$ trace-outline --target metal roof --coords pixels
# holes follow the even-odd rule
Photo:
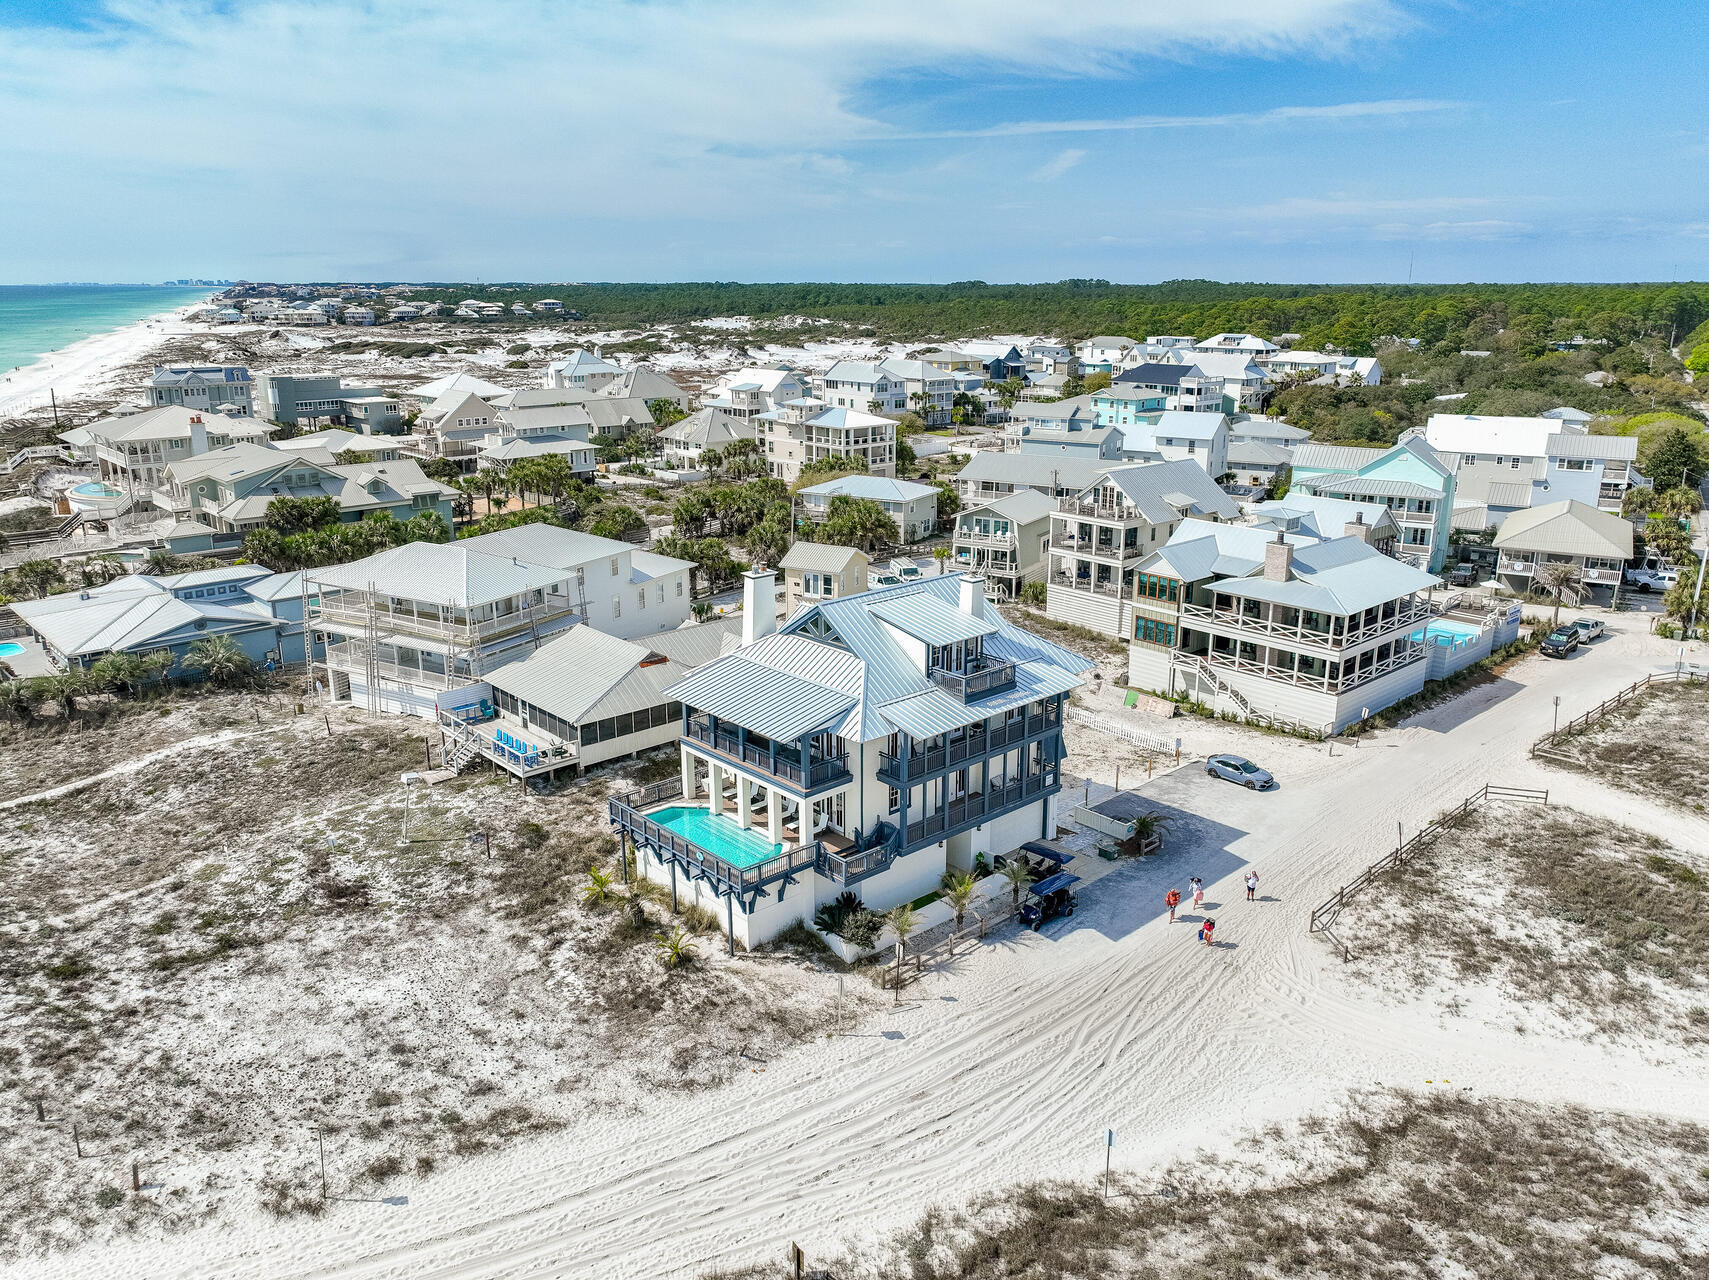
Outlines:
[[[910,502],[923,498],[936,496],[937,491],[933,486],[876,475],[852,474],[800,489],[801,495],[824,495],[829,496],[845,494],[857,498],[881,501]]]
[[[870,607],[873,614],[915,638],[934,645],[952,644],[992,634],[998,629],[992,621],[963,612],[957,605],[947,603],[931,595],[910,594],[878,602]]]
[[[842,574],[858,560],[868,565],[871,559],[860,550],[835,544],[810,542],[799,540],[791,545],[779,563],[780,569],[824,573]]]
[[[1585,556],[1625,560],[1631,557],[1633,550],[1633,525],[1622,517],[1573,500],[1565,500],[1515,512],[1506,518],[1493,543],[1499,548],[1575,557]]]
[[[825,725],[846,738],[869,743],[898,729],[927,738],[1039,698],[1072,690],[1093,664],[1006,621],[988,607],[984,621],[994,626],[983,646],[989,656],[1016,662],[1016,684],[1011,690],[966,704],[929,680],[877,609],[905,597],[924,596],[955,610],[963,575],[947,574],[806,606],[790,619],[782,633],[764,638],[690,675],[671,695],[764,733],[763,723],[795,730],[825,707],[835,707]],[[808,701],[812,687],[827,695]]]
[[[1296,479],[1294,484],[1309,490],[1329,490],[1371,497],[1389,497],[1415,499],[1441,499],[1442,491],[1415,482],[1385,479],[1348,473],[1312,475]]]
[[[1573,459],[1592,459],[1635,462],[1638,441],[1636,437],[1589,435],[1580,435],[1561,431],[1548,440],[1548,456]]]
[[[1155,463],[1123,466],[1109,471],[1095,483],[1087,485],[1081,494],[1106,482],[1112,484],[1130,500],[1145,519],[1154,524],[1175,521],[1185,514],[1206,514],[1233,520],[1238,514],[1239,508],[1195,461],[1176,460]]]
[[[978,513],[989,513],[1003,517],[1020,526],[1047,519],[1056,509],[1056,501],[1051,497],[1031,489],[1023,489],[996,498],[982,505],[963,508],[958,514],[958,525],[962,525],[965,517]]]
[[[1048,484],[1064,489],[1084,489],[1106,472],[1128,464],[1115,460],[1068,457],[1054,457],[1046,461],[1036,455],[991,451],[976,453],[955,478],[959,481],[973,483],[999,483],[1030,487]]]

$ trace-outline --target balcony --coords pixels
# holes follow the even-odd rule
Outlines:
[[[1016,670],[1014,662],[986,659],[975,668],[960,673],[935,667],[929,671],[930,680],[965,703],[1014,687]]]
[[[901,831],[888,823],[880,823],[868,837],[847,842],[846,846],[834,838],[821,838],[816,867],[820,874],[839,884],[853,884],[888,867],[901,851]]]
[[[1430,526],[1434,526],[1436,519],[1435,513],[1428,511],[1420,511],[1398,508],[1391,508],[1390,512],[1394,519],[1399,523]]]
[[[1117,580],[1096,581],[1091,578],[1078,578],[1074,576],[1060,573],[1051,573],[1048,579],[1049,584],[1055,587],[1117,599],[1126,599],[1128,593]]]
[[[953,765],[972,760],[983,760],[995,753],[1023,743],[1060,725],[1060,719],[1053,706],[1051,711],[1015,719],[993,730],[979,724],[980,732],[970,732],[963,738],[936,749],[911,751],[907,758],[909,780],[917,782],[922,778],[942,771]],[[901,784],[901,757],[880,751],[878,777],[889,784]]]
[[[1526,559],[1518,559],[1501,556],[1498,561],[1498,569],[1499,573],[1526,576],[1532,576],[1535,572],[1536,566],[1533,561]]]
[[[760,771],[799,790],[808,792],[851,778],[846,753],[830,757],[809,757],[804,765],[797,750],[793,748],[782,749],[762,748],[747,742],[737,732],[721,727],[715,729],[703,718],[690,718],[686,737],[740,764]]]
[[[442,610],[432,605],[421,611],[411,607],[394,608],[388,603],[366,601],[362,592],[323,593],[313,621],[335,631],[365,630],[370,620],[383,632],[431,637],[437,640],[468,644],[538,625],[557,622],[582,613],[580,605],[566,596],[546,596],[539,604],[488,618],[473,617],[464,610]]]
[[[1243,639],[1252,638],[1293,647],[1304,645],[1336,650],[1368,641],[1401,628],[1425,622],[1435,614],[1428,604],[1418,602],[1398,607],[1391,615],[1380,617],[1371,623],[1339,632],[1293,623],[1279,622],[1247,614],[1237,609],[1219,609],[1185,603],[1180,610],[1181,622],[1185,625],[1224,629]]]
[[[953,799],[938,812],[908,824],[903,844],[905,850],[941,839],[961,829],[1053,792],[1060,782],[1055,762],[1037,774]]]
[[[1330,676],[1327,669],[1319,673],[1303,672],[1225,653],[1211,652],[1205,658],[1212,670],[1218,672],[1232,671],[1289,684],[1336,694],[1349,692],[1402,667],[1425,658],[1428,651],[1425,646],[1408,642],[1389,657],[1349,674]]]
[[[1119,545],[1094,539],[1077,539],[1067,534],[1058,532],[1053,529],[1048,546],[1053,550],[1100,559],[1125,561],[1143,558],[1158,548],[1154,545]]]
[[[1126,522],[1145,523],[1134,508],[1127,504],[1104,504],[1083,501],[1075,497],[1058,498],[1057,509],[1059,513],[1117,523]]]

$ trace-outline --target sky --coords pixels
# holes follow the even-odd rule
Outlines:
[[[1696,0],[1075,0],[722,0],[0,0],[0,283],[171,279],[537,281],[625,280],[1030,281],[1092,276],[1130,284],[1182,278],[1290,282],[1709,279],[1709,31]]]

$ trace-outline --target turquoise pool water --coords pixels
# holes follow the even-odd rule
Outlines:
[[[90,481],[73,487],[70,492],[80,496],[104,498],[113,498],[123,496],[123,491],[117,487],[109,483],[98,481]]]
[[[1480,634],[1480,630],[1477,626],[1443,619],[1433,619],[1422,629],[1413,633],[1411,638],[1416,643],[1425,643],[1428,638],[1440,638],[1442,642],[1455,647],[1470,642]]]
[[[648,814],[649,820],[669,829],[713,853],[735,867],[745,868],[770,859],[783,849],[754,831],[741,828],[735,821],[699,807],[674,806]]]
[[[15,656],[25,652],[25,646],[14,642],[0,642],[0,658],[5,658]]]

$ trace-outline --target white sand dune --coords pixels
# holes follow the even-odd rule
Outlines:
[[[908,1003],[837,1038],[801,1048],[710,1093],[639,1093],[595,1099],[572,1127],[408,1185],[407,1204],[341,1200],[321,1220],[276,1221],[253,1209],[225,1225],[166,1240],[129,1241],[13,1268],[16,1276],[472,1279],[539,1276],[693,1276],[712,1266],[779,1257],[790,1240],[826,1254],[848,1235],[901,1227],[926,1208],[1036,1177],[1096,1175],[1106,1126],[1117,1130],[1116,1166],[1134,1168],[1206,1148],[1234,1157],[1233,1137],[1251,1127],[1336,1107],[1352,1090],[1375,1085],[1619,1108],[1709,1122],[1709,1075],[1681,1050],[1532,1035],[1406,1003],[1387,1003],[1340,980],[1338,959],[1304,929],[1310,906],[1392,845],[1397,821],[1412,829],[1489,780],[1532,781],[1526,745],[1550,724],[1556,694],[1575,712],[1672,659],[1672,650],[1626,616],[1609,638],[1573,662],[1527,661],[1497,681],[1332,759],[1321,746],[1265,738],[1264,755],[1283,781],[1278,793],[1254,795],[1187,769],[1155,780],[1146,794],[1181,811],[1165,856],[1102,878],[1075,917],[1038,934],[1012,934],[908,992]],[[1221,924],[1215,951],[1196,945],[1193,925],[1161,918],[1162,891],[1201,873]],[[1190,749],[1220,748],[1229,728],[1189,722],[1181,728]],[[1249,864],[1260,869],[1264,902],[1247,905],[1238,882]],[[1682,819],[1669,834],[1703,848],[1704,824]],[[1554,773],[1546,785],[1572,790],[1572,776]]]

